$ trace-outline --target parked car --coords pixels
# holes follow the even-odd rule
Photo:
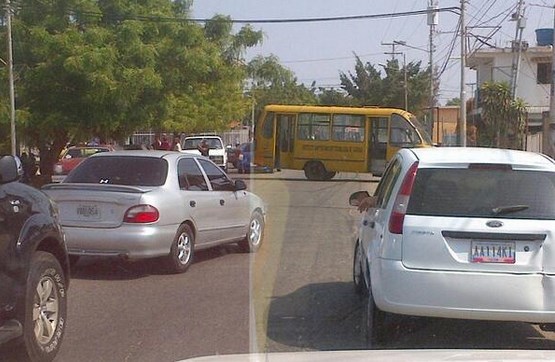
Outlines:
[[[541,324],[544,328],[555,322],[555,244],[555,161],[547,156],[522,151],[476,148],[430,148],[426,149],[404,149],[398,152],[387,168],[375,192],[376,206],[363,214],[355,247],[353,267],[355,290],[366,298],[364,322],[370,347],[388,340],[392,314],[503,321],[517,321]],[[362,191],[351,195],[350,204],[356,206],[369,193]]]
[[[227,172],[228,155],[226,150],[224,147],[221,137],[214,135],[196,135],[194,136],[189,136],[184,138],[182,142],[182,149],[184,153],[188,153],[198,155],[200,155],[200,152],[198,148],[199,144],[204,140],[206,141],[209,147],[209,156],[208,156],[211,160],[225,171]]]
[[[7,351],[18,354],[20,358],[35,361],[50,361],[55,357],[61,345],[67,322],[67,293],[69,285],[69,261],[63,231],[58,221],[55,206],[46,195],[33,187],[18,182],[22,174],[21,164],[18,159],[12,156],[2,156],[0,160],[0,343],[0,360],[4,360],[2,354]]]
[[[245,182],[241,180],[233,181],[214,163],[205,157],[177,152],[176,151],[120,151],[95,154],[84,161],[61,183],[45,185],[42,189],[57,202],[60,212],[60,219],[66,233],[69,252],[73,257],[92,255],[97,256],[114,256],[133,259],[157,257],[163,257],[168,268],[173,272],[184,272],[191,264],[196,250],[226,243],[238,243],[241,249],[248,252],[255,252],[262,244],[266,212],[262,199],[247,191]]]
[[[90,156],[97,153],[113,151],[114,150],[112,146],[71,146],[62,152],[58,161],[53,168],[52,182],[60,182],[80,163],[85,159]]]

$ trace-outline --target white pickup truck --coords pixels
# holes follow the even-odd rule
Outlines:
[[[209,157],[213,162],[219,166],[225,171],[227,172],[227,154],[222,141],[221,137],[214,135],[197,135],[193,136],[189,136],[184,138],[182,142],[182,152],[195,154],[200,155],[200,151],[198,150],[198,146],[203,139],[206,140],[209,147]]]

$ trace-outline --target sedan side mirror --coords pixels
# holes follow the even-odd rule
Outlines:
[[[352,206],[358,207],[363,199],[370,197],[369,193],[366,191],[358,191],[350,195],[349,200],[349,205]]]
[[[240,180],[235,180],[235,189],[236,191],[245,190],[247,189],[247,187],[246,183],[242,180],[238,179]]]

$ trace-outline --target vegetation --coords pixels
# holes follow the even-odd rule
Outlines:
[[[14,55],[17,80],[18,135],[23,136],[26,144],[39,147],[41,156],[41,172],[49,174],[55,159],[68,142],[85,141],[96,135],[103,140],[122,138],[139,129],[163,129],[189,132],[208,129],[221,130],[233,119],[240,117],[250,108],[242,93],[246,70],[241,58],[245,49],[259,43],[263,35],[246,25],[233,35],[230,19],[219,15],[203,26],[187,21],[189,1],[149,0],[139,2],[99,0],[70,0],[62,2],[45,2],[34,0],[12,2],[15,13],[13,25]],[[2,69],[2,92],[7,95],[7,73]],[[0,125],[4,131],[5,117]]]
[[[247,73],[249,78],[250,86],[248,93],[255,101],[255,114],[258,115],[263,107],[267,104],[313,104],[317,103],[317,99],[313,91],[302,84],[298,83],[297,79],[292,71],[282,66],[276,56],[272,55],[267,57],[258,56],[251,60],[247,67]]]
[[[523,149],[525,133],[524,135],[526,108],[526,103],[521,99],[512,100],[509,83],[504,82],[486,82],[480,88],[482,111],[482,121],[477,125],[478,140],[478,144],[484,146],[491,146],[504,148]]]
[[[404,86],[405,70],[407,79],[408,110],[418,115],[429,107],[430,81],[430,70],[421,70],[421,62],[409,62],[405,66],[401,67],[398,60],[388,60],[385,65],[381,65],[383,72],[370,63],[364,63],[357,55],[354,73],[349,72],[348,74],[341,72],[340,77],[342,87],[353,100],[353,103],[360,105],[376,105],[405,109],[405,91]]]

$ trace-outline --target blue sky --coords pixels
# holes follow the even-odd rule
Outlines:
[[[410,17],[305,23],[253,24],[254,28],[265,33],[263,44],[249,50],[246,55],[247,60],[257,55],[276,55],[282,64],[293,71],[300,82],[311,84],[314,80],[318,86],[339,87],[339,72],[347,73],[355,68],[354,52],[364,61],[377,65],[392,57],[384,53],[392,51],[392,47],[381,44],[396,41],[404,41],[409,45],[423,50],[397,46],[395,52],[405,52],[407,62],[421,60],[425,68],[428,64],[428,45],[429,29],[425,14]],[[378,14],[415,11],[427,8],[429,0],[390,0],[386,1],[356,0],[343,1],[327,0],[194,0],[192,11],[195,18],[209,18],[216,14],[230,15],[233,19],[273,19],[329,17]],[[515,22],[509,20],[517,5],[518,0],[468,0],[467,5],[466,22],[472,35],[487,36],[492,32],[494,26],[502,26],[488,42],[499,47],[507,46],[515,36]],[[460,44],[457,39],[451,57],[448,56],[453,40],[459,16],[451,13],[440,13],[434,39],[435,49],[434,64],[445,69],[440,79],[440,103],[444,104],[448,99],[459,97],[460,71]],[[526,3],[524,9],[527,20],[523,39],[535,45],[535,28],[553,28],[553,0],[538,0]],[[439,8],[460,6],[460,0],[438,0]],[[466,83],[475,83],[474,71],[466,70]],[[471,92],[473,86],[467,86],[467,95]],[[471,39],[470,47],[475,49],[476,45]]]

